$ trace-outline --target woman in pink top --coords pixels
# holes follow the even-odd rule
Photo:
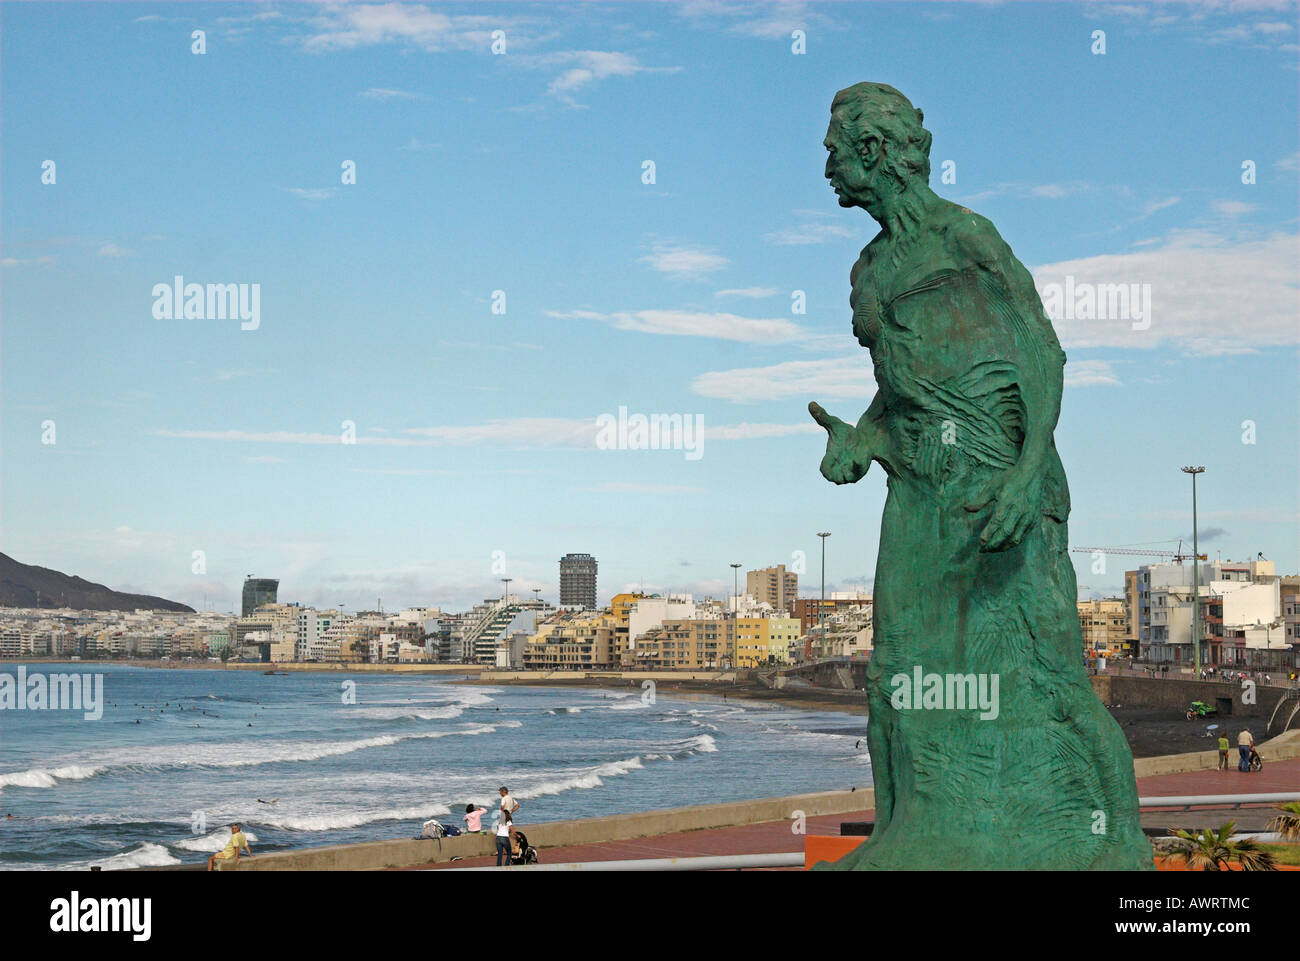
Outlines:
[[[466,806],[466,813],[463,819],[466,825],[466,829],[467,833],[478,833],[482,832],[481,818],[483,814],[487,813],[486,808],[476,807],[473,803]]]

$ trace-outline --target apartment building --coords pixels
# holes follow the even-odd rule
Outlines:
[[[617,669],[620,665],[614,654],[618,620],[611,612],[557,612],[537,626],[537,630],[523,646],[521,661],[524,669],[552,671],[573,670],[604,670]]]
[[[746,594],[753,598],[756,603],[769,605],[774,610],[792,613],[798,592],[798,575],[786,569],[783,564],[772,567],[746,572]]]

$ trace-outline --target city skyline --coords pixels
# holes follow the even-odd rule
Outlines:
[[[1214,559],[1273,558],[1280,574],[1300,570],[1297,498],[1297,18],[1293,5],[1265,2],[1222,9],[1195,3],[1131,5],[585,5],[581,24],[542,8],[501,5],[6,5],[3,15],[3,310],[0,403],[0,552],[122,590],[235,611],[246,573],[280,579],[282,595],[318,607],[439,603],[452,610],[537,586],[558,599],[557,557],[578,550],[600,559],[599,602],[627,589],[728,596],[733,562],[751,569],[803,561],[800,594],[820,576],[818,531],[827,531],[827,591],[871,587],[884,482],[876,471],[854,488],[835,489],[817,475],[825,435],[806,415],[809,399],[855,421],[874,393],[870,359],[851,337],[846,266],[876,231],[863,212],[839,210],[823,178],[825,117],[834,91],[862,79],[892,83],[922,109],[934,134],[932,187],[992,219],[1035,276],[1069,358],[1057,441],[1072,486],[1071,545],[1191,550],[1191,488],[1180,466],[1198,463],[1199,549]],[[251,320],[196,318],[158,304],[178,276],[186,283],[239,285]],[[1099,574],[1088,554],[1072,554],[1080,584],[1101,595],[1123,593],[1123,571],[1155,558],[1111,558]],[[1089,318],[1078,293],[1134,284],[1129,316]],[[657,449],[634,449],[626,423],[675,414],[681,428]],[[205,53],[192,53],[192,31],[205,30]]]

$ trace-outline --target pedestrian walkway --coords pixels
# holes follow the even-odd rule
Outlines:
[[[628,840],[547,849],[540,852],[545,863],[581,862],[718,855],[803,852],[805,835],[793,833],[791,821],[776,821],[708,830],[690,831]],[[1228,771],[1203,771],[1138,778],[1138,792],[1141,797],[1283,792],[1300,790],[1300,758],[1267,763],[1261,772],[1246,775],[1233,768]],[[1186,810],[1178,809],[1143,809],[1142,820],[1144,827],[1214,827],[1234,819],[1243,830],[1261,830],[1275,812],[1273,804],[1237,808],[1222,805]],[[874,820],[874,811],[865,811],[807,818],[806,834],[839,835],[841,822]],[[430,863],[419,868],[447,869],[495,864],[492,855],[447,863]]]

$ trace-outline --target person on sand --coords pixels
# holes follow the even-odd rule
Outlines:
[[[219,861],[223,870],[228,865],[235,866],[241,849],[247,852],[248,857],[253,856],[246,837],[242,831],[240,824],[236,823],[230,826],[231,836],[223,850],[209,857],[207,864],[207,871],[214,871],[214,863]]]
[[[471,803],[467,805],[465,814],[463,820],[465,823],[467,833],[482,833],[483,831],[481,820],[483,814],[487,813],[487,808],[479,807]]]
[[[1228,756],[1230,745],[1225,733],[1221,733],[1218,739],[1218,747],[1219,759],[1218,770],[1228,770]]]
[[[496,824],[495,830],[496,866],[509,866],[511,862],[511,841],[512,821],[509,813],[502,810]]]

